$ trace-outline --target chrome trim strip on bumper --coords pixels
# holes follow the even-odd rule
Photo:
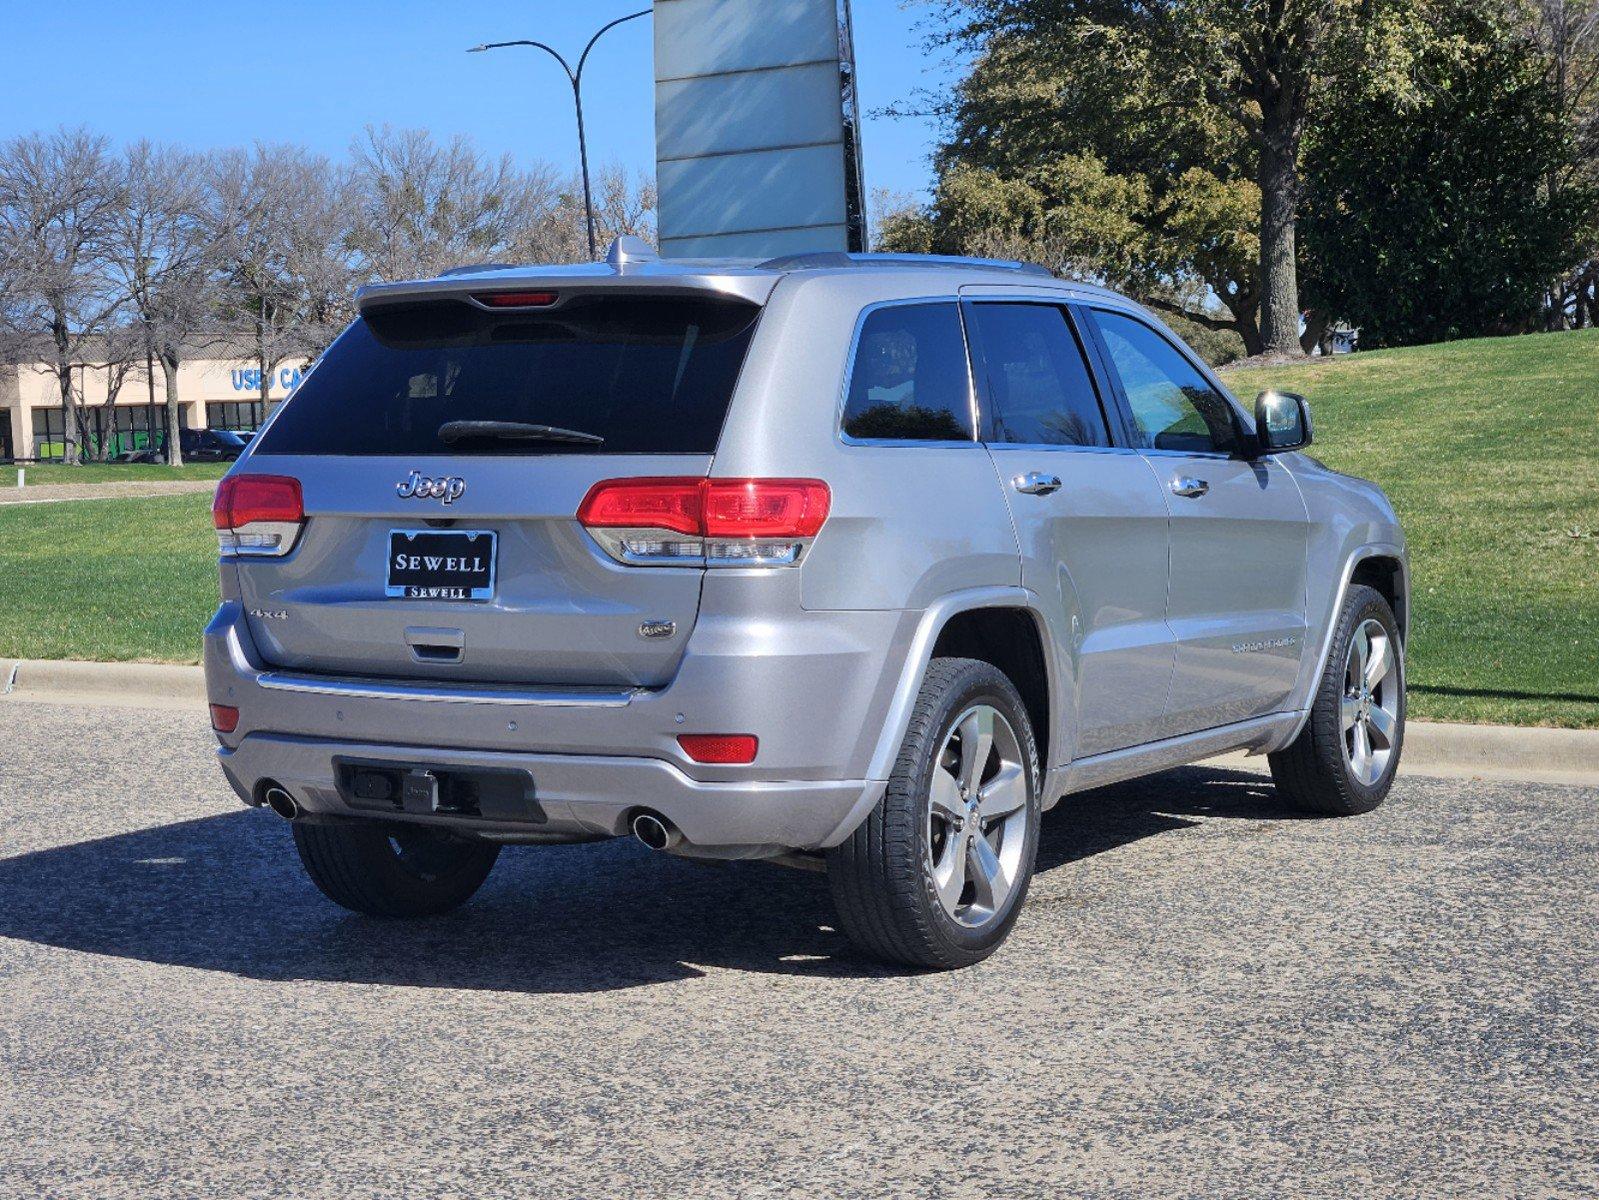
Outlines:
[[[267,690],[363,699],[388,699],[430,703],[483,704],[538,707],[622,708],[629,705],[641,689],[527,689],[484,685],[472,687],[320,677],[270,672],[259,675],[256,681],[260,687]]]

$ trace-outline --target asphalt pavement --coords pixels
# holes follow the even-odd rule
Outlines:
[[[760,864],[705,866],[654,855],[631,844],[508,850],[478,900],[454,915],[415,924],[382,923],[335,909],[303,878],[282,821],[241,807],[220,778],[200,712],[44,703],[10,696],[0,712],[0,1196],[73,1197],[924,1197],[1588,1197],[1599,1195],[1599,789],[1404,777],[1379,813],[1345,822],[1294,818],[1257,773],[1198,767],[1069,799],[1046,819],[1034,892],[1008,946],[982,967],[949,975],[905,975],[861,959],[833,929],[823,878]]]

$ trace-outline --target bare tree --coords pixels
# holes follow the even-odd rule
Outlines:
[[[252,345],[259,401],[267,408],[274,374],[282,364],[296,358],[307,362],[326,346],[348,313],[356,277],[351,249],[353,210],[348,172],[298,147],[259,144],[248,153],[234,152],[219,159],[215,174],[218,215],[230,231],[221,244],[223,300],[219,316],[223,327],[246,338]]]
[[[109,461],[113,447],[116,423],[115,406],[123,388],[135,371],[145,367],[141,332],[138,328],[119,322],[110,326],[101,337],[84,347],[84,359],[78,363],[80,403],[87,414],[92,400],[88,380],[90,371],[96,372],[104,382],[100,405],[99,436],[94,445],[94,458],[100,462]]]
[[[541,166],[529,172],[519,171],[508,154],[496,160],[479,154],[469,139],[458,135],[442,146],[424,131],[368,127],[352,148],[358,209],[353,242],[367,275],[382,280],[428,277],[450,267],[504,259],[540,228],[557,220],[558,196],[551,169]]]
[[[550,187],[544,210],[523,224],[521,236],[514,243],[511,257],[517,261],[550,262],[582,262],[588,259],[585,213],[580,180],[575,177],[558,188]],[[633,235],[653,244],[656,239],[657,190],[654,182],[642,173],[632,177],[621,165],[612,163],[600,168],[593,187],[597,236],[602,245],[621,235]]]
[[[164,440],[167,463],[182,466],[180,410],[177,385],[182,349],[200,323],[209,317],[217,256],[229,230],[213,202],[205,160],[198,155],[141,141],[127,148],[121,165],[123,201],[112,221],[108,259],[111,274],[125,298],[142,340],[142,355],[146,362],[159,361],[163,371],[167,406]]]
[[[631,234],[653,244],[656,239],[657,190],[654,181],[641,172],[631,177],[620,164],[612,163],[601,168],[595,186],[596,223],[599,234],[607,242],[619,236]]]
[[[64,411],[64,460],[70,464],[80,461],[88,437],[71,372],[87,339],[104,330],[121,304],[121,297],[107,275],[107,257],[111,227],[122,201],[104,137],[81,129],[62,129],[50,134],[25,134],[0,145],[0,238],[8,283],[5,305],[8,321],[23,335],[41,335],[48,341]]]
[[[292,315],[297,333],[289,356],[307,365],[325,349],[354,316],[354,293],[362,277],[354,246],[354,232],[357,215],[356,192],[349,168],[327,169],[326,161],[306,160],[295,184],[300,203],[286,250]]]

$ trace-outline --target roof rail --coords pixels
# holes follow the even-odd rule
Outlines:
[[[834,269],[848,267],[890,266],[936,268],[966,267],[1009,271],[1054,278],[1053,272],[1042,265],[1017,261],[960,256],[878,253],[849,253],[836,251],[793,254],[771,259],[758,264],[760,268],[774,270]]]

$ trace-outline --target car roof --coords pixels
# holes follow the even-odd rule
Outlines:
[[[967,285],[1058,286],[1127,302],[1111,290],[1081,281],[1061,279],[1042,266],[1015,261],[947,256],[822,252],[769,258],[739,257],[662,259],[636,239],[619,253],[615,244],[604,262],[575,264],[482,264],[455,268],[433,279],[371,285],[359,290],[356,301],[362,310],[450,295],[469,295],[475,291],[544,286],[594,287],[602,289],[721,293],[764,304],[780,280],[794,275],[860,278],[877,273],[940,273],[951,291]]]

